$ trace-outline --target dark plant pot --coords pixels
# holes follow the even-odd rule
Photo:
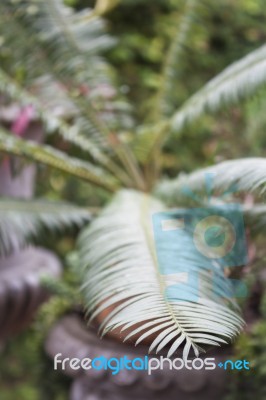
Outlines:
[[[55,278],[59,278],[61,271],[61,264],[55,255],[48,251],[40,248],[35,248],[31,247],[13,254],[9,257],[0,259],[0,339],[3,341],[12,335],[18,333],[30,323],[38,308],[48,298],[48,294],[41,284],[41,280],[43,276],[47,276]]]
[[[114,376],[110,370],[92,370],[87,371],[79,370],[73,370],[66,364],[65,374],[73,378],[73,382],[70,395],[70,400],[129,400],[133,399],[144,400],[152,399],[161,400],[165,399],[194,400],[221,399],[226,392],[228,385],[229,372],[217,367],[215,370],[190,370],[186,369],[178,370],[170,370],[167,366],[162,370],[156,370],[149,376],[147,371],[123,370]],[[56,354],[61,353],[61,359],[68,358],[91,358],[102,356],[108,358],[115,357],[120,358],[126,356],[130,359],[147,356],[148,347],[142,346],[127,345],[107,338],[100,339],[95,331],[87,328],[81,317],[76,315],[63,317],[50,332],[45,345],[46,352],[52,359]],[[210,351],[205,357],[215,357],[216,363],[223,362],[230,357],[232,351],[230,347],[217,351]],[[159,357],[154,354],[150,357]]]
[[[161,400],[165,399],[174,400],[219,400],[223,399],[228,390],[232,373],[228,370],[217,367],[213,370],[188,370],[184,368],[180,370],[170,370],[167,366],[162,370],[156,370],[149,376],[146,371],[124,370],[113,376],[110,370],[72,370],[67,363],[63,373],[73,378],[73,382],[70,395],[70,400],[145,400],[152,399]],[[109,359],[113,357],[120,358],[126,355],[129,359],[146,356],[148,352],[148,346],[135,346],[131,344],[125,344],[121,341],[106,337],[102,339],[98,337],[96,329],[87,327],[82,315],[73,314],[65,317],[56,324],[50,332],[45,344],[45,349],[48,355],[53,359],[57,353],[61,353],[60,359],[69,358],[76,358],[80,359],[87,358],[92,359],[96,357],[103,356]],[[263,271],[258,277],[251,292],[244,311],[244,317],[247,322],[246,330],[250,331],[252,327],[260,318],[260,304],[265,288],[266,276]],[[209,351],[201,358],[214,357],[216,365],[232,358],[234,348],[228,346]],[[174,358],[182,357],[182,353],[178,353]],[[150,357],[159,357],[154,354]],[[166,358],[166,353],[161,353]],[[60,363],[57,368],[60,370]]]

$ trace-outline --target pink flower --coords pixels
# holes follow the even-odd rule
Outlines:
[[[15,135],[19,136],[23,136],[25,133],[31,121],[34,114],[34,109],[32,105],[28,105],[22,109],[19,115],[12,125],[11,130]]]

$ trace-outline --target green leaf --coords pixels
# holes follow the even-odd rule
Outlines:
[[[74,206],[65,202],[55,202],[43,200],[17,200],[5,198],[0,198],[0,254],[2,255],[21,248],[27,244],[31,239],[35,238],[44,230],[48,230],[51,232],[65,231],[66,228],[75,226],[80,227],[91,219],[91,214],[87,209]]]
[[[186,44],[192,27],[195,20],[195,9],[198,2],[195,0],[188,0],[186,3],[186,8],[184,13],[182,16],[180,24],[178,24],[177,30],[174,36],[168,52],[166,55],[166,59],[163,70],[162,77],[162,81],[158,97],[158,111],[157,116],[169,116],[173,112],[172,95],[175,85],[178,81],[179,76],[178,75],[183,55],[184,56]]]
[[[194,121],[207,112],[215,112],[221,109],[237,103],[241,100],[249,97],[266,82],[266,44],[228,67],[225,70],[210,81],[199,91],[190,98],[172,118],[171,125],[174,132],[182,130],[186,124]]]
[[[110,157],[101,150],[100,146],[95,143],[89,136],[85,135],[78,125],[74,124],[70,126],[61,119],[53,115],[50,111],[46,111],[45,108],[38,99],[33,96],[23,89],[4,72],[0,68],[0,88],[2,92],[9,95],[13,100],[17,100],[22,104],[30,104],[34,106],[35,113],[44,124],[44,128],[48,133],[55,132],[59,134],[65,140],[77,146],[91,155],[92,158],[111,172],[126,185],[130,184],[130,180],[124,172],[112,161]]]
[[[98,316],[103,310],[109,307],[114,307],[113,311],[109,311],[100,328],[104,334],[116,328],[124,330],[130,327],[133,331],[129,334],[127,338],[131,337],[134,332],[140,334],[136,344],[154,334],[156,338],[152,338],[151,348],[161,350],[173,340],[175,344],[169,349],[169,357],[184,342],[184,358],[193,349],[196,355],[200,349],[199,344],[204,344],[211,338],[212,344],[219,345],[222,340],[228,341],[236,335],[241,327],[243,322],[238,313],[230,309],[229,304],[236,310],[238,306],[226,296],[229,282],[224,276],[222,270],[217,270],[221,284],[218,288],[213,288],[211,274],[208,270],[209,265],[203,265],[198,254],[190,245],[186,234],[184,234],[184,242],[178,243],[181,253],[176,266],[176,273],[182,272],[184,264],[188,268],[191,274],[201,273],[202,283],[200,290],[198,301],[175,301],[166,296],[166,289],[172,281],[172,276],[164,275],[158,263],[151,222],[152,215],[166,209],[161,203],[147,195],[132,191],[124,191],[119,193],[113,201],[91,225],[81,233],[79,240],[80,270],[83,283],[82,290],[91,320]],[[196,289],[193,283],[189,283],[187,289],[189,293],[194,293]],[[171,253],[166,253],[167,258],[171,257]],[[218,292],[224,295],[217,297]]]
[[[28,158],[37,162],[50,166],[94,184],[100,187],[102,187],[109,191],[115,191],[117,187],[117,183],[115,179],[107,175],[106,172],[88,162],[69,156],[62,152],[54,149],[50,146],[46,145],[39,145],[32,141],[26,141],[18,138],[11,134],[9,134],[2,128],[0,128],[0,152],[11,154]]]
[[[103,20],[99,18],[90,18],[92,15],[92,11],[88,9],[78,12],[72,8],[66,6],[62,0],[28,0],[11,2],[10,0],[3,0],[1,6],[7,14],[15,18],[17,22],[21,24],[28,33],[28,35],[34,35],[34,39],[39,42],[39,45],[43,52],[49,57],[46,63],[50,61],[51,68],[58,73],[69,77],[71,82],[82,83],[87,82],[95,87],[99,83],[104,84],[109,82],[107,63],[100,56],[102,51],[110,48],[116,41],[105,32],[105,24]]]
[[[249,192],[261,196],[265,193],[266,187],[266,158],[245,158],[243,159],[231,160],[209,167],[201,169],[188,175],[183,174],[176,179],[169,181],[165,181],[158,184],[154,191],[155,195],[164,201],[170,206],[175,206],[188,203],[194,197],[196,201],[203,202],[208,190],[208,183],[211,178],[212,190],[214,196],[218,190],[223,196],[227,191],[235,193],[242,192]],[[191,195],[187,193],[188,189]]]
[[[111,46],[116,41],[106,33],[104,21],[100,18],[93,16],[93,12],[87,9],[80,12],[65,6],[62,0],[37,0],[27,0],[15,2],[3,0],[0,6],[0,33],[3,26],[3,35],[7,48],[12,49],[12,58],[9,62],[15,65],[19,65],[25,71],[26,77],[24,84],[29,89],[36,86],[35,79],[46,76],[56,83],[76,112],[72,121],[72,135],[79,133],[76,143],[78,144],[88,138],[84,149],[106,165],[107,155],[103,156],[99,151],[116,154],[118,140],[112,140],[113,132],[132,126],[131,110],[127,103],[119,95],[119,91],[114,84],[112,78],[113,72],[111,68],[101,55],[102,51]],[[108,159],[108,168],[121,178],[127,186],[132,186],[126,173]],[[38,94],[40,104],[44,105],[46,100],[43,94],[48,87],[44,87]],[[58,98],[58,105],[63,106],[57,91],[53,89],[51,97]],[[14,76],[13,68],[7,68],[7,73]]]

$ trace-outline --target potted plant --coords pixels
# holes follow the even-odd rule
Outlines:
[[[265,207],[260,203],[266,180],[266,160],[261,158],[246,158],[227,161],[172,180],[165,181],[162,159],[167,141],[207,113],[214,113],[227,106],[236,104],[249,97],[266,82],[264,45],[228,67],[187,100],[179,109],[172,113],[174,102],[171,93],[179,62],[183,54],[187,36],[192,28],[197,6],[195,0],[188,1],[179,29],[170,47],[163,70],[156,108],[150,112],[149,117],[136,125],[130,114],[131,107],[112,82],[109,67],[99,55],[100,51],[113,44],[113,40],[103,33],[102,21],[97,12],[89,10],[75,13],[60,2],[34,1],[27,0],[16,3],[3,1],[0,6],[3,17],[19,28],[21,44],[20,51],[30,55],[27,76],[22,85],[14,78],[14,71],[3,67],[0,71],[0,90],[18,102],[31,105],[45,129],[73,145],[74,156],[48,145],[37,144],[11,135],[3,126],[0,131],[0,152],[28,158],[72,175],[115,196],[111,201],[82,232],[78,242],[78,266],[85,306],[89,317],[98,327],[101,333],[119,341],[129,339],[145,344],[145,351],[164,351],[170,358],[181,348],[184,359],[196,355],[210,346],[218,346],[232,342],[244,326],[233,291],[233,283],[237,283],[240,291],[245,289],[240,282],[234,267],[247,263],[244,250],[248,247],[245,237],[246,228],[253,234],[261,227],[256,224],[265,217]],[[49,74],[50,81],[60,82],[64,95],[76,111],[67,122],[59,116],[50,115],[43,99],[47,92],[56,99],[57,93],[48,90],[37,97],[26,87],[39,75]],[[43,223],[43,210],[31,216],[33,221]],[[226,244],[227,253],[214,253],[214,248],[220,248],[220,241]],[[245,193],[252,193],[254,203],[250,206],[245,203]],[[57,217],[69,218],[60,204]],[[202,247],[202,232],[209,245],[207,253]],[[5,41],[15,47],[11,31]],[[187,284],[183,286],[179,276],[187,273]],[[25,228],[23,235],[27,240],[33,230]],[[196,223],[207,218],[198,231]],[[74,214],[82,211],[78,207],[72,209]],[[53,221],[46,219],[46,226],[53,225]],[[214,224],[212,218],[214,214],[219,217]],[[209,177],[213,177],[211,194]],[[198,287],[200,273],[202,286]]]

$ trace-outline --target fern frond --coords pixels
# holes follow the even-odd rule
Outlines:
[[[69,227],[75,226],[80,227],[91,219],[91,215],[88,210],[71,205],[67,203],[46,201],[44,200],[17,200],[4,198],[0,198],[0,254],[2,255],[21,248],[27,244],[32,239],[37,237],[43,230],[47,230],[52,233],[56,231],[62,231]]]
[[[42,163],[85,180],[93,184],[104,188],[109,191],[115,191],[117,187],[117,181],[112,177],[107,175],[106,172],[88,162],[66,155],[66,154],[47,145],[39,145],[34,142],[20,139],[11,134],[8,134],[4,129],[0,128],[0,152],[2,152],[28,158],[34,161]]]
[[[238,332],[243,322],[239,316],[233,299],[228,299],[229,282],[224,276],[222,270],[217,268],[220,284],[216,289],[212,283],[211,262],[202,259],[196,252],[187,233],[173,243],[169,242],[162,249],[169,268],[177,274],[186,271],[195,278],[200,273],[202,285],[198,292],[194,279],[189,280],[186,293],[199,293],[198,300],[184,301],[178,289],[173,299],[166,295],[167,287],[175,284],[174,278],[163,271],[157,256],[151,219],[152,215],[166,209],[161,203],[147,195],[131,191],[124,191],[119,193],[115,199],[89,227],[82,232],[79,241],[79,250],[83,285],[82,288],[91,321],[103,311],[111,306],[112,310],[102,323],[100,329],[104,334],[114,329],[131,330],[127,338],[139,334],[136,345],[146,338],[155,334],[156,338],[152,340],[150,350],[156,349],[158,351],[169,345],[168,354],[169,358],[183,344],[185,359],[191,350],[198,354],[201,345],[207,344],[206,337],[213,346],[231,340]],[[232,311],[229,304],[233,307]]]
[[[139,162],[142,164],[147,164],[150,160],[153,153],[160,148],[160,144],[157,140],[165,136],[169,131],[169,122],[162,120],[156,124],[146,125],[141,127],[137,129],[136,134],[131,142],[131,146],[134,154]]]
[[[68,7],[60,0],[24,0],[17,2],[13,2],[9,0],[3,0],[3,6],[10,15],[22,24],[29,34],[34,34],[45,54],[49,54],[50,58],[58,72],[72,78],[70,82],[75,80],[81,84],[85,82],[90,82],[95,88],[99,82],[101,84],[110,82],[106,73],[107,65],[100,56],[101,52],[109,48],[114,44],[115,40],[104,32],[104,22],[99,18],[87,19],[88,15],[91,15],[91,11],[87,10],[77,13],[72,8]]]
[[[201,169],[188,175],[183,174],[175,180],[162,182],[155,189],[155,195],[164,201],[170,206],[176,206],[180,204],[187,204],[189,198],[197,197],[197,194],[201,195],[205,195],[208,190],[208,182],[211,178],[212,189],[213,193],[219,192],[221,194],[228,192],[251,192],[261,196],[265,193],[266,187],[266,158],[245,158],[234,160],[226,161],[213,166]]]
[[[157,115],[162,116],[169,116],[174,111],[172,102],[173,96],[173,91],[176,83],[178,79],[178,71],[180,68],[181,60],[184,54],[185,46],[189,36],[192,27],[195,20],[195,9],[197,4],[197,0],[188,0],[186,3],[186,9],[179,25],[177,31],[174,36],[170,47],[167,55],[163,70],[162,76],[162,80],[159,92],[158,99]]]
[[[105,32],[103,20],[95,17],[87,19],[87,15],[91,16],[91,10],[75,13],[73,9],[65,6],[61,0],[51,1],[37,0],[25,0],[13,3],[9,0],[4,0],[0,7],[0,24],[4,26],[8,25],[7,21],[8,15],[12,24],[16,24],[16,29],[24,39],[28,37],[29,46],[25,46],[25,51],[23,55],[15,50],[18,45],[23,50],[25,41],[20,42],[21,38],[5,35],[4,29],[3,36],[8,41],[7,45],[13,50],[14,58],[19,53],[19,64],[22,59],[33,60],[27,67],[27,77],[35,78],[48,74],[61,83],[70,99],[79,112],[75,117],[75,122],[79,129],[96,144],[102,146],[110,152],[110,148],[117,150],[109,138],[111,131],[126,127],[130,118],[130,110],[125,101],[119,97],[111,78],[112,72],[109,66],[100,55],[102,50],[114,43],[114,39],[110,38]]]
[[[0,88],[1,92],[7,94],[12,99],[18,101],[21,105],[30,104],[33,106],[38,117],[43,123],[44,128],[48,134],[52,132],[58,133],[65,140],[77,146],[90,154],[92,158],[111,172],[126,185],[130,185],[130,180],[126,173],[117,165],[112,161],[111,157],[104,153],[99,146],[79,129],[79,125],[74,124],[70,126],[61,119],[52,114],[51,110],[46,110],[43,104],[36,98],[23,89],[4,72],[0,68]]]
[[[99,18],[95,18],[87,19],[91,14],[91,10],[86,10],[75,14],[72,9],[65,6],[62,0],[38,0],[38,10],[34,16],[28,15],[27,11],[28,5],[34,3],[32,0],[24,1],[26,8],[22,10],[22,17],[29,28],[31,27],[40,38],[40,42],[45,52],[49,49],[47,56],[55,69],[56,76],[57,74],[69,89],[69,94],[76,106],[80,109],[81,113],[86,120],[85,123],[81,117],[79,121],[83,129],[89,129],[92,135],[99,140],[99,135],[103,141],[110,132],[98,115],[100,113],[94,105],[95,101],[91,99],[90,94],[105,86],[114,91],[115,90],[111,81],[109,67],[105,61],[99,56],[101,52],[111,47],[116,41],[104,32],[104,22]],[[79,89],[87,85],[85,89],[89,94],[83,97]],[[105,102],[108,103],[108,99],[104,98]]]
[[[0,68],[0,88],[1,92],[8,95],[12,100],[16,100],[22,105],[27,105],[31,104],[34,108],[37,115],[44,124],[44,128],[46,128],[47,133],[55,132],[56,131],[67,141],[89,152],[92,157],[97,161],[101,161],[101,152],[99,148],[87,137],[86,137],[79,132],[77,126],[69,127],[64,121],[54,116],[50,111],[48,115],[48,113],[45,109],[45,107],[39,100],[22,88],[11,78],[2,70]]]
[[[215,112],[230,105],[238,103],[241,100],[249,97],[266,82],[266,44],[228,67],[221,73],[209,82],[199,91],[190,98],[176,113],[172,119],[171,125],[174,132],[182,130],[186,124],[194,121],[206,112]]]

